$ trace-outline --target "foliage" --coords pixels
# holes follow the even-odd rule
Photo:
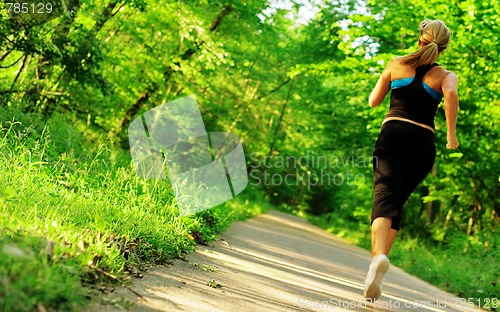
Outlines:
[[[434,170],[406,204],[402,233],[439,247],[466,246],[470,239],[485,244],[497,229],[500,210],[499,106],[498,37],[498,1],[357,1],[160,1],[68,0],[68,13],[40,25],[25,28],[0,9],[0,101],[3,132],[1,175],[0,203],[4,213],[4,226],[8,228],[7,217],[27,221],[22,237],[45,237],[52,232],[51,240],[69,241],[71,246],[54,252],[92,260],[93,254],[77,250],[77,236],[85,229],[94,252],[102,256],[99,265],[113,272],[124,272],[124,250],[129,250],[126,261],[163,261],[194,248],[193,240],[204,244],[235,219],[259,211],[260,194],[288,212],[341,220],[340,224],[358,224],[359,233],[367,234],[372,198],[371,154],[388,102],[372,110],[366,100],[384,66],[395,55],[406,54],[416,48],[418,22],[426,18],[442,18],[453,32],[452,43],[439,59],[440,64],[459,75],[460,108],[457,131],[461,149],[451,152],[445,149],[445,121],[442,106],[436,118],[437,161]],[[169,186],[141,180],[133,175],[127,151],[127,126],[139,114],[170,100],[192,94],[197,96],[207,130],[233,132],[243,140],[251,181],[248,197],[184,220],[175,217],[175,206]],[[109,240],[127,247],[108,248]],[[346,229],[342,235],[353,235]]]

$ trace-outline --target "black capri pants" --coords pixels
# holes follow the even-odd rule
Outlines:
[[[430,130],[405,121],[391,120],[383,124],[374,148],[373,155],[374,185],[374,199],[371,220],[372,224],[377,217],[392,217],[392,229],[399,230],[402,216],[402,207],[419,184],[430,172],[434,164],[436,153],[434,133]]]

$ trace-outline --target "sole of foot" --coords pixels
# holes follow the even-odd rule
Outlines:
[[[364,295],[366,299],[373,301],[377,300],[381,296],[382,290],[382,285],[384,277],[388,270],[390,266],[390,262],[387,256],[383,254],[380,254],[373,258],[371,263],[369,269],[365,282],[365,286]]]

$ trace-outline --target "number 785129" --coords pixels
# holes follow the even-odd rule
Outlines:
[[[10,14],[48,14],[52,13],[53,7],[51,3],[5,3],[7,7],[7,12]]]

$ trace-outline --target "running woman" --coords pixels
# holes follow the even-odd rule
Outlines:
[[[458,108],[458,78],[454,73],[443,68],[436,63],[439,56],[447,47],[450,41],[451,32],[441,20],[423,20],[419,26],[418,50],[408,55],[394,58],[386,66],[369,98],[370,108],[380,104],[391,90],[390,108],[382,124],[381,131],[375,144],[373,155],[374,183],[374,198],[371,221],[372,245],[372,259],[365,282],[364,296],[373,302],[381,296],[383,279],[390,266],[388,256],[400,226],[403,206],[412,193],[433,167],[436,154],[434,132],[434,119],[437,108],[443,98],[447,127],[447,148],[453,150],[459,146],[455,133]]]

